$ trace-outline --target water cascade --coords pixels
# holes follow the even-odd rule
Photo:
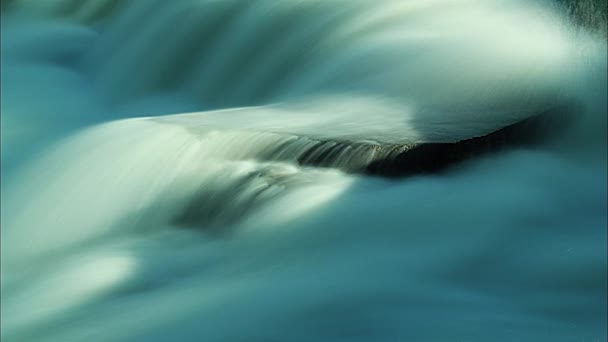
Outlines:
[[[310,0],[137,0],[15,0],[2,2],[2,218],[2,341],[337,341],[594,341],[606,339],[607,70],[605,1],[495,0]]]

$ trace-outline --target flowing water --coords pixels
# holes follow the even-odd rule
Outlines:
[[[605,2],[474,0],[136,0],[19,0],[2,2],[2,341],[606,341],[607,147]],[[473,158],[443,172],[390,179],[362,174],[364,167],[422,143],[449,143],[480,136],[540,113],[550,113],[535,143]]]

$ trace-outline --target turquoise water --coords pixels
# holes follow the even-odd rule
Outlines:
[[[2,16],[2,278],[2,341],[26,341],[606,341],[607,198],[606,123],[606,38],[550,1],[462,0],[247,1],[243,0],[33,1],[4,2]],[[549,116],[537,143],[471,159],[442,173],[390,179],[360,174],[360,167],[384,158],[382,146],[457,141],[486,134],[543,112],[566,112],[567,116]],[[306,158],[321,161],[313,166],[300,165]],[[590,17],[598,8],[583,8]]]

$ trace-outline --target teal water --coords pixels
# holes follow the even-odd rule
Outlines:
[[[2,200],[2,341],[605,341],[607,284],[606,37],[597,27],[598,7],[588,5],[569,12],[551,1],[464,0],[242,1],[235,0],[41,1],[3,1],[1,58]],[[485,134],[546,111],[567,112],[567,119],[552,116],[536,144],[475,158],[442,173],[393,180],[351,172],[386,155],[360,146],[452,142]],[[323,167],[299,165],[305,158],[320,160]],[[347,146],[334,150],[335,140]]]

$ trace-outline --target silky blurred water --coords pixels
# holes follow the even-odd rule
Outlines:
[[[237,0],[116,1],[20,0],[2,2],[1,90],[2,176],[2,341],[605,341],[607,277],[606,37],[600,1],[585,1],[575,6],[566,1],[466,0],[241,1]],[[349,171],[382,155],[355,147],[362,143],[397,144],[452,142],[489,133],[512,123],[546,111],[567,112],[569,118],[551,117],[538,143],[469,160],[445,172],[398,179],[376,178]],[[301,166],[297,162],[323,140],[354,144],[324,159],[324,167]]]

